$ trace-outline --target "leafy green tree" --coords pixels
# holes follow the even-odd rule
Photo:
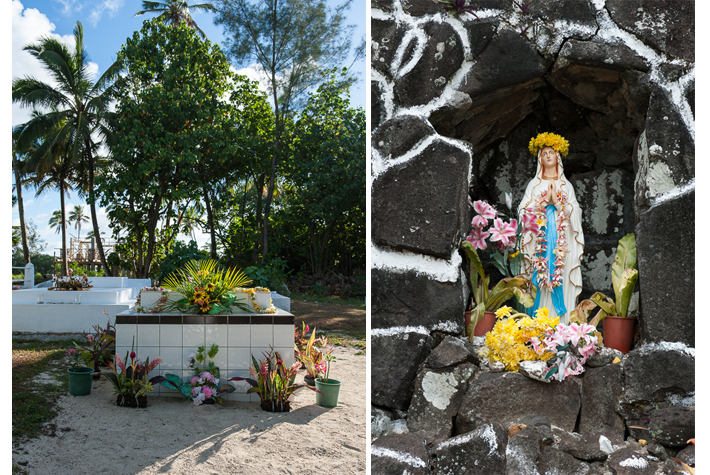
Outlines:
[[[195,4],[189,5],[187,1],[183,0],[170,0],[162,2],[150,1],[144,0],[142,6],[143,10],[136,13],[133,17],[148,13],[159,13],[158,19],[164,23],[176,26],[183,22],[196,30],[203,38],[207,37],[192,18],[190,13],[190,9],[208,11],[216,11],[215,7],[210,3]]]
[[[117,58],[126,74],[116,112],[115,130],[122,139],[112,146],[113,162],[111,171],[100,178],[99,185],[102,205],[106,206],[115,237],[123,235],[136,248],[133,253],[136,277],[149,277],[156,254],[159,231],[163,232],[161,245],[167,250],[179,231],[180,223],[161,231],[157,225],[172,209],[164,203],[187,203],[199,200],[205,186],[216,179],[214,173],[223,171],[226,166],[239,167],[235,144],[238,133],[235,123],[240,111],[227,101],[235,81],[240,81],[230,71],[230,65],[218,46],[200,39],[194,31],[185,25],[167,26],[155,19],[144,23],[143,28],[126,41]]]
[[[364,109],[350,107],[349,96],[333,79],[320,86],[316,94],[311,95],[307,104],[295,124],[292,143],[293,157],[286,171],[295,188],[290,204],[295,218],[303,221],[307,230],[308,255],[311,272],[319,276],[334,265],[331,252],[336,237],[334,233],[340,224],[359,222],[363,239],[364,234],[365,188],[366,117]]]
[[[29,149],[37,139],[41,142],[32,155],[30,163],[34,165],[59,144],[63,144],[64,157],[59,171],[66,177],[74,165],[85,160],[93,229],[98,234],[98,224],[95,206],[94,185],[94,154],[97,144],[93,143],[92,135],[109,145],[115,142],[115,137],[108,125],[111,115],[108,108],[113,99],[113,84],[119,69],[117,63],[112,64],[97,81],[93,83],[89,76],[88,55],[84,47],[82,23],[77,22],[74,31],[74,47],[72,52],[64,43],[49,37],[40,37],[37,43],[23,48],[40,61],[57,85],[53,86],[31,77],[13,79],[12,90],[13,102],[18,102],[24,107],[41,108],[50,112],[38,113],[26,123],[18,126],[13,131],[17,139],[17,150],[21,152]],[[102,243],[98,240],[97,245],[102,264],[107,272],[108,268],[105,258]],[[66,261],[63,265],[66,271]]]
[[[84,210],[83,206],[79,205],[75,205],[73,209],[69,214],[68,224],[74,223],[74,228],[78,230],[78,234],[77,239],[80,240],[81,230],[81,226],[82,222],[88,222],[88,217],[84,214]]]
[[[37,262],[34,261],[35,256],[43,252],[46,247],[46,241],[43,240],[39,234],[36,226],[30,218],[26,224],[29,251],[33,265],[37,268]],[[25,265],[24,256],[24,252],[22,248],[19,244],[13,246],[12,257],[13,266],[19,267]]]
[[[269,253],[268,225],[271,207],[277,180],[277,174],[282,158],[281,136],[284,130],[284,119],[307,91],[321,82],[328,71],[343,64],[349,54],[351,46],[350,40],[353,26],[344,24],[345,19],[344,12],[349,8],[351,0],[345,2],[331,11],[325,0],[310,1],[302,0],[267,0],[255,3],[248,0],[217,0],[216,4],[218,11],[215,22],[223,25],[227,33],[226,45],[230,57],[239,65],[247,66],[257,63],[266,77],[270,95],[273,101],[274,119],[273,144],[268,179],[268,187],[263,208],[261,245],[262,263],[266,260]],[[256,210],[261,216],[261,209]],[[365,48],[359,49],[361,54]]]

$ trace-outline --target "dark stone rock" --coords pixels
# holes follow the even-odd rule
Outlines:
[[[694,2],[679,2],[672,0],[608,0],[605,5],[613,21],[622,28],[634,34],[651,46],[673,56],[694,60],[695,43],[694,39],[695,23],[695,15]]]
[[[681,342],[691,347],[695,348],[695,275],[693,271],[695,264],[695,190],[659,204],[642,214],[642,218],[636,228],[637,256],[637,266],[639,271],[640,305],[640,322],[642,341],[662,341]]]
[[[429,453],[427,449],[427,433],[408,433],[406,434],[394,434],[379,438],[371,446],[371,469],[373,474],[401,474],[405,472],[418,475],[423,475],[431,473],[428,466],[429,458]]]
[[[388,12],[392,11],[393,7],[393,0],[370,0],[371,8],[374,9],[379,9]],[[375,21],[371,18],[371,22]]]
[[[438,475],[448,475],[472,473],[501,474],[505,473],[506,448],[508,440],[507,431],[498,423],[483,425],[477,429],[457,436],[440,443],[436,447]]]
[[[372,355],[378,363],[378,369],[371,374],[371,396],[372,404],[379,406],[404,410],[408,407],[412,395],[413,383],[420,365],[428,355],[432,344],[430,336],[415,332],[410,332],[391,334],[393,335],[372,333]]]
[[[443,13],[445,10],[442,4],[439,3],[435,0],[402,0],[402,7],[404,12],[414,17],[421,17],[430,14]]]
[[[581,403],[580,386],[573,377],[561,382],[544,383],[527,378],[517,373],[506,372],[504,373],[483,373],[476,381],[471,381],[460,408],[456,421],[456,433],[467,432],[489,422],[496,422],[508,427],[513,424],[519,423],[522,418],[528,415],[538,415],[544,417],[552,424],[569,431],[574,429]],[[495,394],[505,394],[506,398],[491,397]]]
[[[493,37],[497,29],[497,23],[483,20],[470,23],[464,25],[468,33],[469,42],[471,50],[471,55],[473,59],[476,59]]]
[[[372,68],[378,71],[391,80],[393,74],[391,67],[396,53],[407,30],[403,26],[399,25],[392,19],[371,19],[371,34],[372,40],[371,44],[372,54],[371,64]]]
[[[441,343],[433,349],[431,353],[425,362],[425,366],[434,369],[439,369],[447,367],[455,366],[461,363],[467,362],[477,364],[481,361],[478,354],[473,354],[465,342],[459,338],[447,335]]]
[[[564,43],[558,55],[555,68],[563,68],[569,63],[576,63],[581,65],[595,67],[622,72],[631,69],[648,72],[650,68],[649,61],[624,44],[612,45],[597,41],[583,41],[571,39]]]
[[[462,284],[460,280],[455,283],[442,283],[414,272],[394,273],[379,269],[371,269],[372,287],[378,290],[373,296],[371,320],[372,328],[387,328],[397,326],[423,326],[429,330],[449,328],[451,334],[459,334],[463,331],[464,319],[464,303],[462,293]]]
[[[424,45],[418,45],[414,55],[423,47],[421,54],[413,68],[399,77],[402,72],[393,73],[397,77],[394,89],[395,97],[399,105],[406,107],[428,104],[432,100],[440,96],[449,81],[461,66],[464,56],[462,43],[456,31],[449,24],[430,22],[423,27],[427,40]],[[408,62],[402,61],[399,68],[408,67]]]
[[[560,443],[559,449],[569,454],[578,459],[590,462],[597,461],[605,461],[609,454],[604,451],[600,448],[600,435],[609,438],[606,433],[590,433],[585,434],[580,437],[571,437],[566,439]],[[623,442],[623,434],[620,442]]]
[[[458,123],[466,117],[466,113],[471,106],[472,102],[471,98],[466,94],[459,91],[453,91],[451,95],[446,97],[446,99],[441,105],[431,112],[429,119],[430,123],[440,124],[444,122]]]
[[[511,437],[509,437],[508,444],[506,448],[506,475],[517,475],[526,474],[531,472],[531,468],[536,466],[541,450],[541,443],[540,436],[534,427],[527,426]]]
[[[662,445],[652,441],[648,441],[650,442],[645,447],[649,454],[656,457],[663,461],[667,460],[670,457],[665,447],[662,446]]]
[[[584,375],[581,395],[582,399],[579,426],[579,432],[584,435],[602,433],[614,444],[623,443],[625,427],[623,418],[614,411],[621,400],[623,393],[623,369],[619,363],[597,368],[587,368]]]
[[[614,359],[618,357],[620,360],[624,355],[618,350],[612,348],[604,347],[599,349],[587,360],[586,365],[591,368],[596,368],[604,366],[611,364]],[[583,404],[584,407],[584,401]]]
[[[695,357],[689,354],[684,345],[676,343],[672,344],[667,343],[657,344],[650,343],[628,353],[624,362],[625,384],[624,398],[629,402],[644,400],[659,402],[665,399],[668,394],[679,394],[683,395],[696,392],[694,378],[689,376],[694,375]]]
[[[507,29],[499,32],[476,58],[476,63],[467,74],[463,82],[458,89],[468,94],[473,99],[496,90],[521,84],[543,76],[549,65],[549,60],[540,57],[532,46],[516,32]]]
[[[653,200],[663,194],[687,183],[695,178],[694,137],[686,126],[679,110],[669,92],[657,86],[650,96],[645,130],[639,139],[637,155],[638,169],[635,184],[635,199],[640,211],[644,211],[653,205]]]
[[[687,441],[695,437],[695,407],[670,407],[653,410],[650,415],[650,420],[649,431],[652,437],[659,443],[667,447],[681,448],[687,445]]]
[[[469,363],[465,363],[452,370],[435,370],[423,369],[418,376],[414,387],[414,391],[408,411],[407,426],[410,431],[426,430],[438,439],[446,439],[452,436],[453,420],[457,413],[469,380],[476,370],[475,366]]]
[[[372,136],[371,142],[373,148],[377,150],[383,159],[394,159],[399,157],[414,148],[417,144],[436,132],[434,128],[420,116],[401,115],[393,118],[382,124]]]
[[[596,28],[596,15],[592,5],[588,0],[567,0],[563,2],[556,0],[538,0],[531,3],[527,11],[527,15],[538,16],[551,21],[561,20]]]
[[[391,411],[373,406],[371,406],[370,414],[371,424],[371,429],[370,433],[373,438],[378,438],[388,434],[392,427],[393,415]]]
[[[382,96],[383,92],[382,85],[377,81],[372,80],[370,84],[371,94],[371,105],[370,109],[371,119],[371,131],[377,129],[381,123],[385,121],[387,116],[386,108]]]
[[[468,231],[467,195],[468,191],[468,168],[470,164],[470,153],[464,149],[438,139],[409,161],[391,168],[377,178],[372,185],[372,240],[376,244],[449,259],[462,234]]]
[[[570,181],[574,189],[577,200],[582,210],[582,227],[586,243],[594,244],[615,245],[627,234],[634,231],[634,207],[633,198],[630,192],[633,188],[633,175],[625,170],[605,168],[587,173],[576,175]]]
[[[540,454],[538,465],[539,473],[548,474],[585,474],[589,473],[589,464],[581,461],[566,453],[561,450],[551,447],[545,447]]]
[[[676,458],[682,462],[692,467],[695,467],[695,445],[687,445],[684,449],[680,450],[677,455]]]
[[[595,67],[571,62],[563,59],[557,61],[551,73],[545,77],[555,88],[578,104],[588,109],[605,113],[611,112],[612,108],[610,101],[614,95],[622,95],[622,78],[619,72],[606,68]]]
[[[690,107],[693,114],[693,118],[695,118],[695,80],[694,78],[689,81],[687,86],[686,86],[684,95],[689,104]]]
[[[541,416],[533,415],[527,415],[520,420],[520,423],[532,428],[536,431],[540,438],[541,445],[552,445],[554,442],[554,438],[551,426],[548,420]]]
[[[610,455],[606,465],[617,475],[655,475],[659,469],[663,466],[662,462],[647,454],[647,450],[631,446],[616,451]],[[664,474],[669,472],[660,472]]]

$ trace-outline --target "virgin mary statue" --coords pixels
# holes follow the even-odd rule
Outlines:
[[[584,238],[581,223],[581,210],[575,196],[574,190],[565,176],[561,156],[567,156],[569,144],[563,137],[552,133],[542,133],[530,141],[529,149],[537,158],[537,170],[535,176],[528,184],[523,198],[518,209],[519,216],[526,225],[522,241],[522,249],[524,257],[523,274],[532,281],[538,291],[533,305],[528,311],[531,316],[541,307],[546,307],[551,316],[560,316],[560,323],[569,324],[569,312],[575,309],[577,298],[583,288],[580,264],[584,246]]]

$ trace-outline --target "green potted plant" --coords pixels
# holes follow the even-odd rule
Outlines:
[[[93,377],[94,369],[83,366],[79,366],[79,361],[83,359],[80,350],[75,348],[72,348],[67,351],[67,355],[73,359],[73,365],[67,370],[69,379],[69,394],[76,396],[84,396],[90,394]]]
[[[304,386],[317,392],[315,388],[308,387],[309,386],[294,383],[300,363],[296,363],[289,368],[286,368],[280,354],[271,348],[269,352],[262,353],[266,358],[260,362],[252,356],[253,365],[249,368],[253,378],[232,377],[228,381],[245,381],[252,386],[247,392],[248,394],[255,393],[260,396],[260,409],[271,412],[290,412],[290,398],[294,391]]]
[[[530,287],[530,281],[520,275],[513,277],[506,277],[500,280],[493,288],[489,290],[490,276],[485,274],[482,263],[472,242],[465,239],[462,244],[470,263],[470,281],[475,305],[470,312],[466,322],[466,330],[472,342],[474,336],[483,336],[495,326],[495,312],[504,303],[515,295],[522,305],[527,308],[533,305],[534,299],[525,289]]]
[[[316,404],[320,406],[332,408],[337,406],[341,382],[335,379],[329,378],[329,374],[332,362],[336,361],[336,357],[332,354],[333,350],[333,347],[327,348],[327,345],[323,354],[325,359],[324,377],[320,377],[315,380],[317,393],[316,398]]]
[[[100,370],[99,366],[103,363],[108,362],[111,352],[110,348],[113,347],[115,340],[115,329],[109,320],[105,329],[98,325],[93,325],[94,333],[89,333],[83,332],[83,337],[85,341],[85,346],[80,346],[74,341],[76,348],[80,353],[85,362],[93,367],[93,379],[99,379],[100,375]]]
[[[118,406],[131,407],[147,407],[147,395],[151,393],[154,389],[154,385],[165,382],[169,384],[175,389],[179,389],[173,382],[160,375],[148,379],[148,374],[162,361],[160,357],[156,358],[149,362],[149,358],[146,358],[145,363],[141,363],[137,358],[132,346],[132,350],[124,359],[119,355],[115,355],[114,362],[108,364],[111,372],[106,374],[107,377],[114,387],[114,392],[117,396],[116,403]]]
[[[631,297],[638,279],[638,271],[636,267],[636,243],[634,234],[630,233],[623,237],[619,242],[611,271],[612,277],[612,284],[615,296],[614,301],[601,292],[597,292],[588,299],[581,302],[571,314],[570,319],[586,324],[589,313],[599,306],[599,310],[588,324],[596,327],[601,321],[604,345],[618,350],[625,354],[631,349],[636,319],[628,316],[628,309]]]
[[[314,327],[310,337],[302,351],[298,351],[298,358],[305,367],[306,369],[306,375],[304,378],[305,382],[310,386],[314,386],[319,373],[319,368],[323,366],[323,353],[316,348],[316,344],[323,346],[327,343],[327,339],[320,338],[316,338],[316,328]]]

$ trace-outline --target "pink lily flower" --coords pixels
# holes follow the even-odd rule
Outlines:
[[[497,215],[497,211],[491,206],[486,202],[481,200],[477,200],[479,201],[474,202],[474,208],[477,213],[483,217],[487,219],[495,219]]]
[[[522,217],[523,221],[523,232],[529,231],[536,235],[539,233],[540,227],[537,223],[537,219],[535,215],[529,212],[525,212]]]
[[[477,228],[481,228],[487,225],[488,224],[488,220],[482,216],[478,215],[473,218],[472,223],[472,227]]]
[[[485,241],[490,235],[487,231],[483,231],[482,229],[478,228],[474,228],[471,233],[466,239],[474,245],[474,249],[482,249],[480,250],[486,249],[487,245]]]
[[[511,238],[515,238],[515,229],[510,226],[510,224],[506,223],[500,218],[495,218],[493,227],[489,230],[491,231],[491,236],[490,240],[493,242],[501,242],[504,247],[508,245]]]

